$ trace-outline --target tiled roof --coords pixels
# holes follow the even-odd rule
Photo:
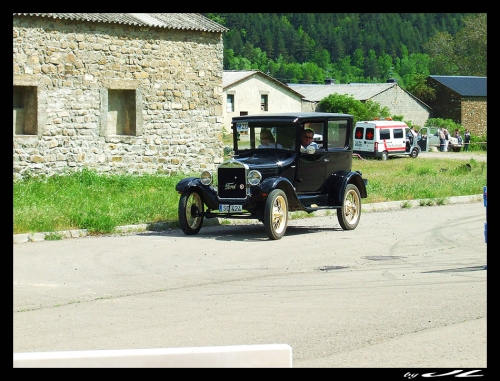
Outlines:
[[[224,88],[235,83],[240,81],[243,79],[253,75],[258,71],[256,70],[249,70],[241,71],[223,70],[222,84]]]
[[[170,29],[191,30],[210,32],[227,32],[227,28],[197,13],[14,13],[15,16],[45,17],[55,19],[63,19],[87,21],[92,22],[115,23],[150,27],[154,27]]]
[[[398,85],[395,83],[353,83],[349,84],[286,84],[290,87],[304,95],[304,100],[314,102],[318,102],[330,95],[336,93],[343,95],[350,95],[355,99],[361,101],[365,101],[387,90],[392,87]]]
[[[264,73],[259,70],[244,70],[240,71],[224,70],[222,80],[223,88],[226,89],[226,87],[233,85],[247,78],[254,76],[262,76],[282,87],[289,91],[293,92],[302,98],[304,97],[302,93],[297,91],[296,89],[293,89],[272,77]]]
[[[443,76],[431,75],[430,77],[444,85],[462,96],[480,96],[487,97],[487,77],[471,76]]]

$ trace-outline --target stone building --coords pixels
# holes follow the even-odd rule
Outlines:
[[[442,76],[432,75],[427,78],[427,84],[436,91],[436,96],[434,100],[428,102],[432,107],[432,118],[450,119],[457,123],[462,125],[464,129],[469,129],[471,134],[479,136],[487,136],[487,78],[475,76]]]
[[[13,169],[15,178],[27,173],[52,175],[87,168],[103,172],[144,174],[142,173],[196,173],[203,169],[212,169],[222,160],[223,92],[222,84],[223,62],[223,33],[228,29],[198,14],[160,13],[103,13],[13,13]]]
[[[363,83],[335,84],[333,80],[327,79],[324,84],[293,84],[289,83],[288,86],[304,95],[302,102],[302,111],[309,112],[313,111],[318,111],[318,102],[332,94],[348,95],[359,101],[363,102],[373,101],[378,103],[383,107],[387,107],[392,115],[402,115],[405,121],[411,122],[414,125],[422,127],[429,117],[432,109],[426,104],[402,88],[392,80],[388,80],[387,83]]]

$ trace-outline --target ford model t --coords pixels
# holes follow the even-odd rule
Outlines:
[[[231,158],[219,165],[216,173],[205,171],[198,177],[185,178],[176,184],[176,190],[181,194],[178,209],[178,217],[181,228],[186,235],[198,234],[205,218],[244,219],[257,219],[264,224],[268,237],[274,240],[281,239],[285,233],[288,221],[288,213],[294,211],[304,211],[308,213],[326,209],[335,209],[340,227],[345,230],[355,229],[360,221],[361,209],[361,198],[367,198],[366,181],[360,171],[352,171],[353,129],[353,116],[346,114],[312,112],[308,113],[296,112],[240,116],[232,118],[233,149],[229,149]]]

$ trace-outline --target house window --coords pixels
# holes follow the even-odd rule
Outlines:
[[[128,135],[133,136],[137,135],[136,116],[136,91],[134,90],[108,89],[107,130],[107,135]]]
[[[234,94],[227,94],[227,112],[234,112]]]
[[[38,131],[37,125],[38,121],[37,108],[38,110],[37,90],[37,86],[13,86],[13,129],[14,135],[37,135]]]
[[[264,111],[268,111],[268,95],[266,94],[261,94],[261,110]]]

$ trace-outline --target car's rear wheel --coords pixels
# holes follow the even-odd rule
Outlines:
[[[386,161],[388,158],[388,153],[389,152],[385,151],[383,152],[382,153],[382,154],[380,158],[382,161]]]
[[[281,189],[274,189],[268,196],[265,204],[264,215],[264,223],[268,237],[273,240],[278,240],[282,238],[285,233],[287,227],[288,213],[288,204],[286,195]]]
[[[338,221],[343,230],[352,230],[356,228],[359,222],[361,214],[361,199],[359,191],[357,187],[353,184],[347,184],[344,194],[342,208],[337,211]]]
[[[204,206],[200,194],[195,190],[189,190],[181,194],[178,207],[178,217],[181,229],[187,235],[193,235],[198,233],[202,227],[203,219],[203,210]]]

